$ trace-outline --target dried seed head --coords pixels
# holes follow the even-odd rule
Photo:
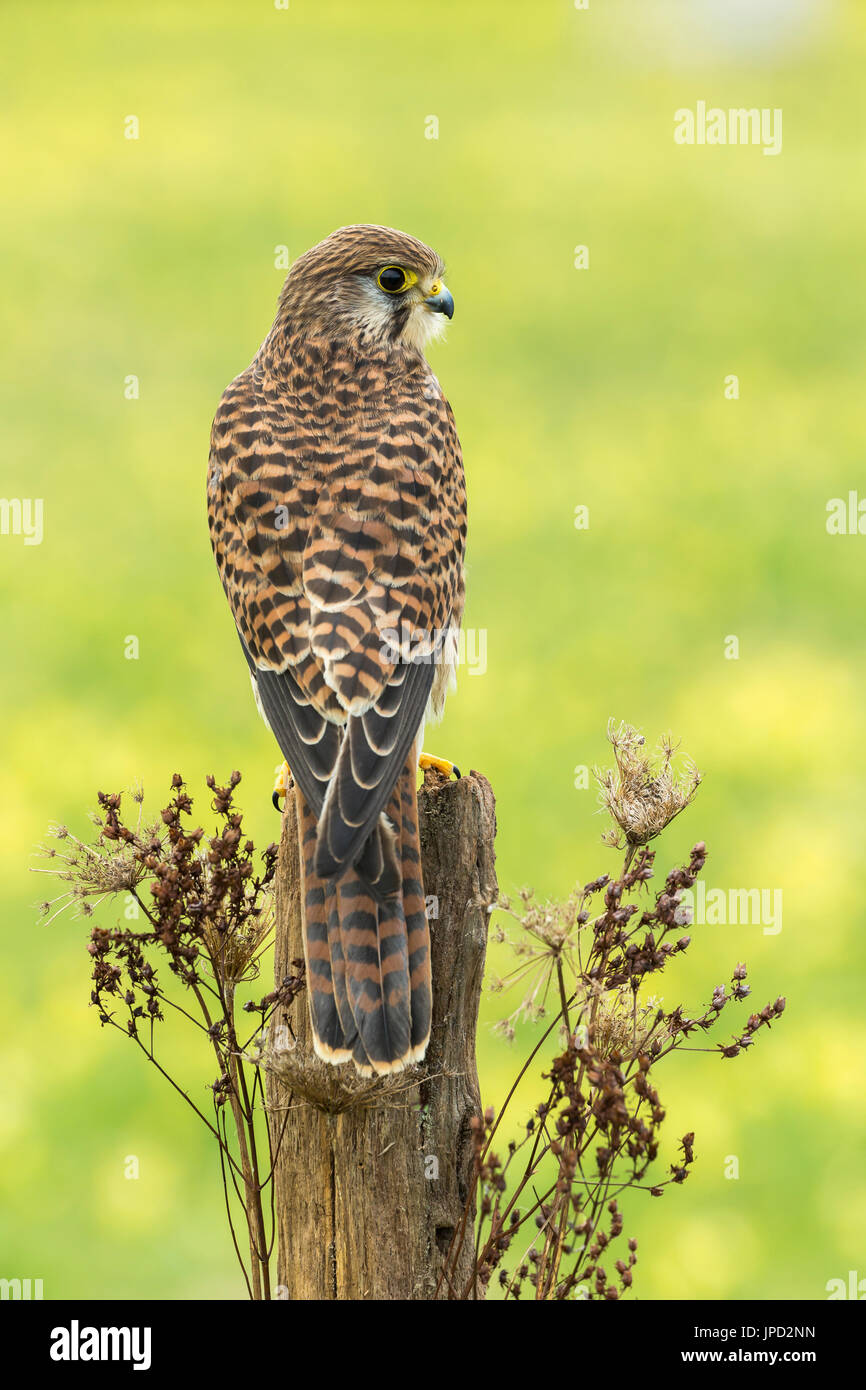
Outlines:
[[[594,775],[599,785],[601,804],[610,814],[629,846],[644,845],[656,837],[692,800],[701,781],[701,774],[690,760],[684,760],[682,771],[678,773],[673,766],[677,747],[668,735],[662,736],[654,759],[645,753],[645,738],[633,727],[625,723],[616,724],[611,720],[608,726],[608,739],[614,751],[615,767],[606,770],[594,769]],[[611,828],[602,835],[604,842],[614,845],[621,844],[619,832]]]

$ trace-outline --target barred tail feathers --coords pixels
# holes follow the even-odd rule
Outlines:
[[[336,1064],[352,1059],[358,1071],[365,1075],[394,1073],[423,1058],[429,1038],[432,1005],[429,931],[422,880],[416,785],[416,755],[412,749],[382,819],[353,867],[325,878],[315,874],[317,822],[296,785],[296,795],[301,836],[304,893],[304,940],[310,1013],[315,1051],[324,1060]],[[384,895],[384,886],[397,889]]]

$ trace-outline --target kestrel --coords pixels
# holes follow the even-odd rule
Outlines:
[[[208,478],[209,524],[215,558],[246,657],[259,708],[292,771],[301,837],[308,993],[316,1053],[330,1063],[352,1060],[363,1074],[394,1072],[423,1058],[429,1037],[431,1010],[429,933],[421,871],[416,784],[424,721],[441,715],[453,679],[464,599],[466,499],[462,459],[452,411],[423,352],[454,312],[440,257],[426,244],[392,228],[356,224],[336,231],[295,261],[284,284],[273,326],[252,364],[226,389],[213,422]]]

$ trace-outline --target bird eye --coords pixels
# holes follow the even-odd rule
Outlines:
[[[377,282],[380,288],[387,293],[392,294],[398,293],[405,288],[408,283],[406,273],[402,268],[395,266],[386,266],[378,273]]]

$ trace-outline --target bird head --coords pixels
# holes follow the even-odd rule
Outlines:
[[[359,347],[422,352],[427,342],[441,335],[446,321],[453,316],[454,300],[443,282],[444,265],[435,251],[414,237],[391,228],[361,223],[339,229],[295,260],[282,290],[278,318],[285,322],[291,333],[341,340]]]

